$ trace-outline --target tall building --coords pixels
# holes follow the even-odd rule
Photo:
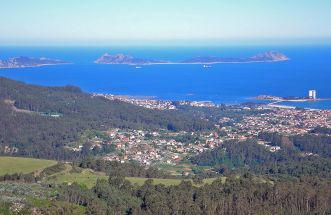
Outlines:
[[[309,90],[309,94],[308,98],[311,99],[317,100],[315,99],[317,99],[317,95],[316,90]]]

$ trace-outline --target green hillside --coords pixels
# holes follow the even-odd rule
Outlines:
[[[24,174],[33,172],[40,171],[46,168],[54,165],[58,162],[50,160],[44,160],[28,158],[10,157],[0,157],[0,175],[10,174],[19,173],[24,173]]]
[[[73,142],[77,142],[84,133],[89,130],[105,131],[112,128],[154,130],[162,129],[194,131],[211,129],[215,126],[207,121],[188,113],[184,113],[180,111],[169,111],[153,110],[118,101],[112,101],[99,97],[95,97],[90,94],[82,92],[79,88],[71,86],[61,87],[45,87],[30,85],[0,77],[0,154],[41,158],[48,159],[70,160],[87,155],[68,150],[66,146]]]

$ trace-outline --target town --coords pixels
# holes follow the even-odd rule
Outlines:
[[[215,107],[217,106],[213,103],[209,101],[183,101],[177,102],[162,100],[158,100],[147,98],[142,98],[123,95],[103,94],[99,94],[96,93],[92,94],[92,97],[103,97],[109,100],[117,100],[129,103],[135,105],[150,109],[167,110],[175,110],[176,108],[175,102],[179,104],[177,105],[188,105],[194,107]]]
[[[260,132],[277,133],[287,135],[302,135],[308,133],[317,126],[331,128],[331,110],[319,110],[291,109],[275,107],[260,104],[250,107],[244,105],[228,106],[229,110],[235,113],[245,112],[246,113],[240,120],[225,116],[219,119],[215,126],[214,130],[203,132],[192,132],[160,130],[154,131],[146,130],[130,130],[112,129],[105,132],[101,135],[90,135],[88,141],[94,144],[88,146],[93,150],[111,145],[113,150],[102,157],[106,160],[117,161],[122,162],[135,161],[147,166],[154,165],[175,165],[190,157],[219,146],[226,141],[232,140],[243,141],[252,138],[257,138]],[[181,105],[184,106],[191,106],[199,110],[200,107],[215,108],[220,107],[208,102],[177,102],[177,107],[170,101],[145,100],[130,98],[125,96],[105,95],[95,94],[92,96],[103,96],[108,99],[115,100],[115,99],[147,108],[165,110],[174,110]],[[259,140],[259,144],[265,145],[266,149],[272,152],[280,151],[280,147],[272,147],[265,142]],[[75,151],[82,150],[83,145],[76,145],[69,148]]]

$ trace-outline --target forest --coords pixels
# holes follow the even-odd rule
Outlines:
[[[182,111],[168,111],[152,110],[117,101],[110,101],[100,97],[93,97],[89,94],[83,92],[78,88],[73,86],[57,87],[45,87],[30,85],[0,77],[0,154],[7,154],[11,155],[60,160],[73,160],[82,157],[83,155],[66,149],[66,144],[76,141],[86,130],[99,130],[104,131],[111,128],[155,130],[159,129],[182,130],[190,131],[209,130],[215,128],[212,123],[195,116],[193,114]]]
[[[329,191],[331,187],[330,181],[311,178],[303,178],[296,181],[278,181],[273,184],[266,182],[256,182],[252,175],[246,174],[239,178],[233,177],[229,177],[224,184],[219,179],[210,185],[205,185],[201,187],[194,186],[189,182],[183,182],[177,186],[152,185],[151,180],[147,182],[142,186],[138,187],[131,184],[123,178],[117,177],[110,177],[108,181],[98,181],[94,189],[88,190],[80,187],[74,184],[63,189],[59,197],[69,202],[86,206],[88,214],[225,214],[274,214],[323,214],[330,212],[331,206],[330,202],[331,194]]]
[[[229,141],[223,144],[219,147],[190,158],[192,163],[202,166],[212,166],[215,171],[223,174],[226,172],[244,172],[249,171],[256,174],[280,177],[291,177],[314,176],[319,176],[325,178],[331,178],[331,156],[330,152],[331,146],[331,137],[327,135],[320,135],[312,134],[292,136],[288,137],[273,133],[260,133],[259,138],[266,141],[270,144],[276,146],[280,146],[282,150],[275,152],[268,151],[265,145],[257,144],[257,140],[253,139],[241,142],[233,141]]]
[[[222,214],[239,214],[276,215],[291,214],[295,215],[308,214],[331,214],[331,209],[331,180],[313,176],[302,176],[290,179],[286,178],[277,178],[266,176],[262,177],[248,172],[240,174],[227,174],[226,181],[220,178],[215,180],[210,184],[201,184],[183,180],[179,185],[168,186],[161,184],[154,184],[152,179],[147,180],[143,185],[133,184],[125,179],[124,175],[136,175],[147,176],[132,169],[135,165],[131,166],[127,164],[102,163],[88,159],[78,165],[94,168],[106,167],[104,171],[112,170],[107,180],[101,179],[96,182],[95,186],[90,189],[85,186],[76,183],[70,184],[41,184],[40,189],[54,193],[50,196],[44,193],[45,197],[38,196],[20,209],[20,214],[31,214],[31,211],[38,214],[92,214],[97,215],[120,214]],[[15,174],[0,178],[8,184],[0,183],[0,191],[5,184],[8,193],[11,185],[15,191],[19,187],[23,187],[36,182],[38,178],[34,179],[32,175]],[[62,169],[64,165],[60,163],[45,170],[42,175],[52,174]],[[0,211],[8,211],[9,205],[0,201]],[[163,176],[154,174],[153,177]]]

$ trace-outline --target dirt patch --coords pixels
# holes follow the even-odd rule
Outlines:
[[[29,111],[31,110],[20,109],[15,106],[15,102],[16,101],[7,99],[3,101],[5,102],[4,103],[10,106],[13,111],[23,113],[31,114],[35,114],[37,112]]]

